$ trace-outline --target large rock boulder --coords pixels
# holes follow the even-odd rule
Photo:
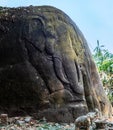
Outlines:
[[[45,116],[48,120],[53,121],[58,121],[67,122],[74,121],[74,118],[84,114],[97,108],[101,111],[104,116],[110,115],[110,110],[111,110],[109,102],[105,94],[97,72],[95,64],[93,60],[89,49],[86,41],[83,35],[76,25],[66,14],[59,10],[53,7],[44,6],[38,7],[29,6],[31,7],[11,8],[0,8],[0,111],[9,113],[11,115],[18,114],[27,114],[38,113],[36,117],[40,118]]]

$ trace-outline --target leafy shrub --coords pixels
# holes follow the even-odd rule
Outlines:
[[[98,72],[99,70],[100,77],[102,81],[103,85],[107,95],[108,95],[109,98],[112,103],[113,101],[113,54],[111,53],[106,49],[104,49],[104,45],[100,45],[99,41],[97,39],[97,45],[95,49],[94,48],[94,53],[93,55],[95,62],[97,66]]]

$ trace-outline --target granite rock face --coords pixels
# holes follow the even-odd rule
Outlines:
[[[106,116],[110,115],[111,107],[107,98],[105,94],[97,72],[95,64],[92,59],[91,54],[86,41],[83,35],[79,29],[73,21],[63,12],[53,7],[45,6],[41,6],[37,7],[29,6],[30,7],[12,8],[0,8],[0,110],[7,112],[11,115],[18,112],[23,114],[32,113],[38,113],[38,118],[45,116],[48,120],[53,121],[71,122],[77,117],[84,114],[97,108]]]

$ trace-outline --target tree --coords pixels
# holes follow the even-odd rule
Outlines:
[[[97,66],[98,70],[100,74],[100,77],[103,83],[104,89],[109,91],[107,92],[109,93],[107,93],[109,97],[110,100],[113,101],[113,95],[112,97],[113,93],[113,54],[111,53],[106,49],[104,49],[104,45],[100,45],[99,41],[97,39],[97,45],[95,49],[94,48],[94,52],[93,56]]]

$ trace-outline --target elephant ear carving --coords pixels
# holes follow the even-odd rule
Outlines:
[[[45,38],[44,27],[43,23],[44,24],[43,20],[39,17],[34,16],[32,17],[31,17],[29,21],[26,21],[24,27],[23,32],[23,36],[22,36],[24,40],[25,40],[29,43],[37,49],[35,50],[41,51],[39,52],[43,52],[45,48]],[[38,37],[37,35],[38,33]]]

